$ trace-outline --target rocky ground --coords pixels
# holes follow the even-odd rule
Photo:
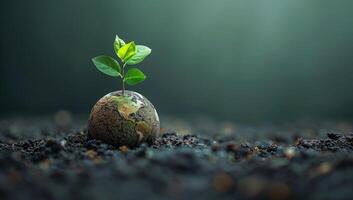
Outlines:
[[[237,124],[230,122],[219,122],[203,117],[196,117],[184,120],[167,117],[161,117],[164,134],[149,146],[145,144],[133,149],[108,145],[88,138],[85,127],[87,116],[72,116],[66,112],[59,112],[53,117],[9,117],[0,119],[0,199],[7,199],[129,199],[298,199],[353,199],[353,124],[348,122],[328,121],[317,123],[307,120],[277,125],[269,124]]]

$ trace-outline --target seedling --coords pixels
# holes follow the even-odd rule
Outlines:
[[[151,52],[151,49],[146,46],[142,45],[135,45],[134,41],[128,42],[130,43],[126,43],[121,39],[117,35],[113,44],[114,50],[117,56],[120,60],[120,63],[112,57],[104,55],[98,56],[93,58],[92,60],[97,69],[103,73],[110,76],[116,77],[120,77],[122,80],[122,93],[124,96],[125,88],[125,83],[129,85],[135,85],[145,80],[146,78],[145,74],[137,68],[129,68],[125,74],[125,69],[129,66],[138,64],[144,60]]]

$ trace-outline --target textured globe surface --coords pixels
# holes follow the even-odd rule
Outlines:
[[[143,142],[151,143],[159,134],[160,130],[160,123],[158,115],[154,107],[147,98],[136,92],[124,90],[126,94],[122,95],[122,91],[118,91],[110,93],[101,98],[94,106],[91,112],[88,125],[88,133],[90,137],[97,139],[109,144],[121,146],[125,145],[130,147],[134,147]]]

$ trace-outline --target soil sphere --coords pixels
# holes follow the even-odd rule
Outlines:
[[[101,98],[94,106],[91,112],[88,125],[88,133],[90,137],[97,139],[109,144],[120,146],[125,145],[133,148],[143,142],[151,143],[159,134],[160,130],[160,124],[158,115],[154,107],[147,98],[136,92],[126,90],[123,96],[122,91],[118,91],[110,93]]]

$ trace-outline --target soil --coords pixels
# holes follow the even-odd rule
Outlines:
[[[152,144],[143,144],[133,149],[123,146],[117,147],[89,138],[86,130],[87,116],[70,116],[67,112],[62,119],[55,116],[53,121],[51,117],[13,117],[0,119],[0,199],[145,199],[318,199],[353,199],[353,193],[353,124],[349,122],[327,121],[319,123],[305,120],[280,125],[262,124],[237,124],[229,122],[217,122],[208,118],[200,117],[184,120],[162,116],[162,136],[157,138]]]

